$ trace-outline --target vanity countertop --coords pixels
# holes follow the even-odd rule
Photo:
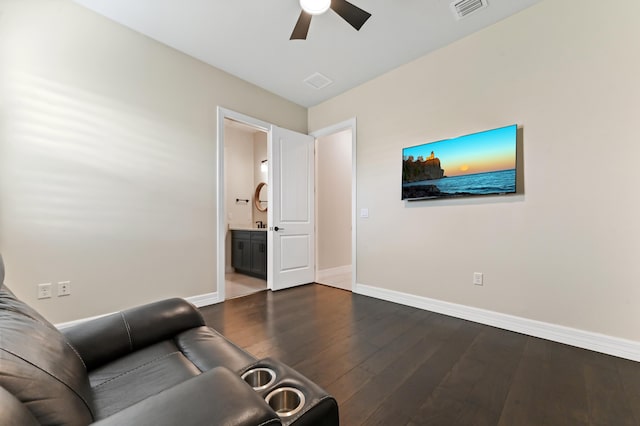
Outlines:
[[[229,228],[229,230],[236,231],[267,231],[267,228],[258,228],[254,227],[238,226],[230,225]]]

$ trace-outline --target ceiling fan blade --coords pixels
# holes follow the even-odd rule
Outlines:
[[[310,26],[312,15],[308,13],[303,10],[300,15],[295,26],[291,35],[290,40],[299,39],[306,40],[308,31]]]
[[[345,0],[331,0],[331,9],[333,10],[358,31],[371,16],[371,14]]]

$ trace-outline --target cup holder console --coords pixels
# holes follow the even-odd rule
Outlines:
[[[325,391],[300,373],[279,361],[271,358],[265,358],[245,367],[245,369],[238,372],[239,376],[260,395],[263,400],[278,416],[283,426],[300,426],[314,423],[314,419],[324,419],[321,423],[326,426],[339,426],[339,419],[337,402]]]
[[[305,396],[300,390],[293,387],[280,387],[268,393],[265,398],[266,403],[281,417],[285,418],[293,416],[299,412],[304,407],[305,401]],[[247,371],[240,377],[247,382],[255,391],[262,391],[274,384],[276,377],[275,371],[270,368],[262,367],[257,367]]]
[[[298,389],[291,387],[283,387],[274,390],[267,395],[265,399],[267,403],[280,417],[290,417],[296,414],[304,407],[305,401],[304,394]]]
[[[242,374],[241,378],[247,382],[253,389],[257,391],[266,389],[274,383],[276,378],[276,373],[271,369],[262,367],[260,368],[254,368],[249,370]]]

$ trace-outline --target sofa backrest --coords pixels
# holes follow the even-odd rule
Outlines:
[[[4,267],[0,256],[0,336],[0,386],[22,403],[41,425],[87,425],[93,421],[92,409],[90,399],[90,387],[86,369],[80,357],[58,330],[37,312],[16,297],[4,284]],[[9,403],[10,398],[0,398],[0,424],[4,424],[3,413],[10,411],[3,409],[2,403]]]

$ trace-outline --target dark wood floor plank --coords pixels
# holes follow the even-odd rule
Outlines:
[[[458,425],[459,416],[462,411],[470,407],[466,404],[457,400],[439,395],[439,391],[437,389],[434,393],[422,406],[419,414],[414,413],[414,416],[408,424],[413,426],[424,425],[432,425],[441,426]]]
[[[325,390],[335,397],[338,401],[345,401],[352,397],[357,392],[368,382],[372,379],[373,374],[359,367],[356,367],[345,374],[327,386],[325,386]]]
[[[290,327],[249,344],[246,346],[249,351],[259,356],[259,354],[268,352],[273,348],[280,348],[285,346],[290,355],[287,362],[294,364],[300,362],[311,354],[314,354],[333,344],[340,339],[350,337],[353,333],[352,327],[344,324],[351,321],[340,315],[323,315],[321,320],[299,321]]]
[[[617,359],[616,363],[621,381],[630,406],[633,412],[636,424],[640,425],[640,368],[637,367],[639,363],[623,359]]]
[[[505,404],[499,424],[503,425],[522,424],[528,425],[545,424],[584,425],[589,424],[589,413],[585,379],[583,370],[585,365],[579,360],[573,360],[567,356],[568,350],[562,345],[539,339],[529,338],[522,358]]]
[[[207,323],[233,341],[258,357],[273,357],[289,364],[334,395],[339,403],[341,424],[346,426],[371,425],[474,425],[528,426],[534,425],[640,425],[640,363],[634,362],[367,297],[320,285],[308,285],[277,292],[262,292],[200,309]]]
[[[497,425],[495,412],[469,402],[464,402],[457,398],[452,398],[443,394],[444,388],[438,387],[427,401],[420,409],[418,414],[413,417],[411,424],[418,425],[443,425],[470,426],[493,425]]]
[[[588,395],[589,407],[589,417],[593,425],[607,425],[614,424],[618,426],[630,426],[637,425],[635,418],[627,397],[621,380],[616,371],[595,368],[591,365],[585,365],[585,376]]]
[[[419,342],[399,353],[397,359],[388,365],[367,382],[352,396],[344,402],[343,419],[346,425],[368,424],[366,421],[396,390],[400,386],[407,380],[424,361],[425,357],[427,358],[441,347],[443,341],[436,341],[423,337]]]
[[[351,397],[345,401],[338,401],[339,406],[340,422],[341,425],[357,426],[364,424],[365,419],[371,415],[388,395],[388,389],[381,383],[374,381],[370,381]]]
[[[407,425],[411,420],[409,413],[406,413],[392,406],[382,405],[375,410],[365,421],[363,424],[370,426]]]
[[[477,337],[481,328],[477,326],[463,327],[455,331],[451,339],[437,341],[427,338],[428,347],[433,349],[432,353],[426,352],[422,363],[396,388],[383,403],[382,407],[388,410],[393,409],[402,412],[411,413],[412,418],[418,409],[424,404],[448,374],[459,359]]]
[[[396,362],[399,357],[407,350],[426,337],[431,328],[423,320],[417,322],[404,332],[398,336],[387,345],[363,362],[360,367],[372,373],[379,373],[391,364]]]
[[[405,417],[408,421],[419,404],[415,404],[415,398],[422,399],[421,388],[432,383],[426,378],[422,381],[425,376],[435,372],[445,375],[448,367],[437,369],[442,360],[447,358],[450,351],[445,344],[452,336],[443,336],[436,332],[439,327],[435,326],[432,334],[427,333],[419,342],[400,353],[396,360],[381,371],[350,399],[345,402],[345,410],[357,413],[353,418],[345,416],[349,422],[359,421],[363,424],[391,422]],[[435,368],[426,368],[425,364],[436,357],[431,365]],[[451,324],[444,318],[439,318],[442,324]],[[375,398],[375,404],[371,404],[371,398]],[[419,385],[414,379],[419,376]],[[409,391],[402,387],[412,387]],[[412,409],[407,409],[410,404]]]
[[[350,342],[344,342],[344,344],[337,345],[308,358],[302,362],[292,366],[309,377],[313,377],[320,386],[325,387],[332,383],[357,366],[365,359],[379,349],[376,346],[365,343],[353,344]]]
[[[489,424],[494,425],[498,423],[505,401],[527,340],[526,336],[486,327],[444,379],[434,393],[420,409],[416,422],[421,421],[431,422],[444,418],[458,425],[469,424]],[[442,407],[458,406],[454,412],[443,416]]]

